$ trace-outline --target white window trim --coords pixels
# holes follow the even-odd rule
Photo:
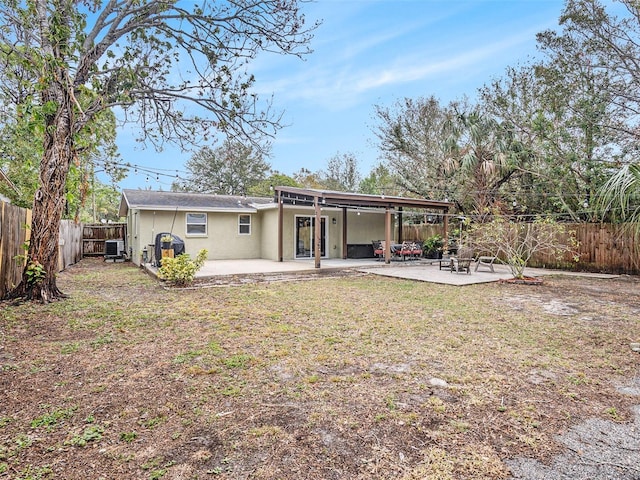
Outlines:
[[[238,217],[238,235],[246,236],[247,235],[251,235],[252,233],[252,215],[248,214],[239,214]],[[247,226],[249,227],[249,231],[250,232],[246,233],[241,232],[241,227],[243,226]],[[241,218],[245,216],[249,218],[249,223],[241,223]]]
[[[186,212],[185,217],[185,233],[187,237],[208,237],[208,214],[205,212]],[[189,225],[203,225],[202,223],[189,223],[188,218],[189,220],[189,215],[204,215],[204,220],[205,218],[204,224],[205,229],[204,233],[189,233]]]

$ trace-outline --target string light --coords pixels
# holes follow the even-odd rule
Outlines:
[[[174,186],[181,178],[185,178],[188,176],[187,172],[182,172],[174,168],[170,169],[151,168],[140,165],[131,164],[130,162],[120,162],[112,160],[107,161],[96,161],[96,165],[101,166],[106,171],[120,169],[128,170],[135,175],[137,175],[141,173],[145,175],[145,182],[149,183],[153,176],[155,178],[156,182],[162,185]],[[163,182],[161,178],[166,178],[171,181]]]

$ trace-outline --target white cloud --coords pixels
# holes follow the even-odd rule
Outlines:
[[[332,61],[302,69],[295,74],[271,82],[259,84],[262,94],[274,92],[277,102],[302,101],[334,110],[338,110],[350,107],[364,100],[368,95],[380,90],[444,76],[463,75],[470,69],[487,65],[502,57],[504,53],[525,43],[532,43],[536,30],[523,32],[490,44],[461,51],[464,41],[444,49],[431,47],[431,51],[417,49],[391,60],[387,58],[373,59],[369,61],[338,63]]]
[[[520,44],[531,41],[533,32],[526,32],[488,45],[466,51],[454,53],[446,58],[441,58],[434,61],[425,61],[423,55],[409,59],[404,59],[393,67],[384,69],[379,72],[365,72],[359,81],[355,82],[354,92],[359,93],[385,86],[402,84],[421,80],[430,77],[434,77],[446,74],[464,74],[465,70],[477,65],[486,63],[488,59],[499,58],[500,54]]]

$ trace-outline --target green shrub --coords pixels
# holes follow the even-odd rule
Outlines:
[[[444,243],[442,236],[438,234],[433,235],[424,240],[423,245],[423,253],[425,257],[430,258],[435,258],[434,256],[439,254],[443,249]]]
[[[512,222],[507,218],[497,215],[491,222],[472,225],[469,231],[469,245],[479,251],[483,251],[501,258],[510,268],[514,278],[523,278],[525,268],[535,254],[544,254],[553,259],[559,261],[566,256],[576,262],[580,259],[577,253],[578,242],[574,231],[568,230],[566,225],[560,224],[549,218],[536,218],[529,222]]]
[[[181,254],[174,258],[163,258],[161,267],[158,272],[160,278],[178,286],[185,286],[191,284],[195,277],[196,272],[201,269],[207,257],[208,252],[205,248],[199,251],[195,260],[192,260],[188,254]]]
[[[46,275],[46,271],[43,266],[43,265],[36,261],[29,261],[26,268],[25,273],[28,285],[39,285],[44,279]]]

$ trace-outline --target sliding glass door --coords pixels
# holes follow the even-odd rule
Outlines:
[[[315,226],[316,222],[314,216],[295,216],[295,258],[314,258],[314,250]],[[320,234],[320,249],[321,257],[326,257],[326,217],[321,217]]]

